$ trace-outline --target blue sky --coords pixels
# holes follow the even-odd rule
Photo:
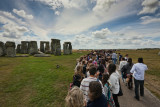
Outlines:
[[[27,41],[36,40],[39,47],[39,41],[48,41],[52,38],[60,39],[62,44],[66,41],[71,41],[74,49],[78,49],[82,48],[89,49],[113,49],[117,48],[126,49],[149,48],[160,48],[160,0],[0,0],[0,41],[6,42],[7,41],[14,41],[18,44],[25,40]]]

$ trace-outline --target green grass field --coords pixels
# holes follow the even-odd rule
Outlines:
[[[64,100],[67,94],[69,86],[69,84],[72,80],[73,75],[76,62],[76,59],[85,54],[87,54],[87,52],[84,52],[80,53],[74,53],[71,55],[61,56],[43,57],[32,57],[34,56],[26,57],[20,57],[12,58],[4,57],[0,57],[0,107],[64,107],[65,102]],[[136,63],[138,57],[143,57],[144,59],[145,64],[147,64],[149,69],[147,72],[146,77],[145,83],[146,87],[150,89],[152,93],[153,93],[160,98],[160,58],[157,54],[159,50],[127,50],[123,51],[118,51],[121,52],[124,56],[127,52],[131,58],[132,58],[134,63]],[[57,70],[56,66],[57,64],[61,66]]]
[[[75,53],[71,55],[62,56],[42,57],[32,57],[34,56],[19,58],[14,58],[0,57],[0,76],[1,74],[0,81],[0,107],[64,107],[64,99],[67,94],[68,88],[69,88],[69,84],[72,80],[72,77],[74,72],[74,68],[76,63],[76,59],[80,57],[82,55],[87,53]],[[57,64],[61,66],[57,70],[56,66]]]

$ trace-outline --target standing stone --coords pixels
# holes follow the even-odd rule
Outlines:
[[[69,47],[69,53],[72,54],[72,46],[70,42]]]
[[[45,51],[44,46],[44,42],[42,41],[40,41],[40,51],[44,53]]]
[[[55,49],[56,41],[58,39],[51,39],[51,54],[54,54],[55,53]]]
[[[55,55],[57,56],[61,55],[61,47],[60,40],[57,40],[56,43]]]
[[[66,50],[67,46],[64,42],[63,47],[63,54],[66,55]]]
[[[65,55],[72,54],[72,47],[71,42],[64,42],[63,47],[64,56]]]
[[[18,44],[17,46],[16,53],[21,53],[21,44]]]
[[[16,55],[15,46],[15,42],[6,41],[8,42],[5,43],[6,51],[7,56],[11,57],[15,57]]]
[[[6,52],[4,43],[0,41],[0,56],[5,56]]]
[[[21,53],[24,54],[28,54],[29,52],[29,41],[21,41]]]
[[[58,39],[51,39],[51,53],[57,56],[60,55],[61,55],[61,47],[60,40]]]
[[[160,57],[160,52],[158,54]]]
[[[46,42],[45,51],[46,54],[49,54],[50,53],[50,49],[49,42]]]
[[[41,52],[49,54],[50,52],[50,50],[49,41],[40,41],[40,50]],[[45,43],[45,48],[44,46]]]
[[[30,41],[29,46],[29,54],[33,55],[38,53],[38,50],[37,41]]]

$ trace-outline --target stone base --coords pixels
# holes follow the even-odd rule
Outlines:
[[[16,55],[16,57],[29,57],[29,55]]]
[[[44,54],[35,54],[34,57],[50,57],[52,55]]]

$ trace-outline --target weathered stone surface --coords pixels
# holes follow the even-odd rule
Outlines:
[[[50,50],[49,41],[40,41],[40,50],[41,52],[49,54],[50,52]],[[45,43],[45,48],[44,46]]]
[[[5,43],[6,53],[8,57],[15,57],[16,55],[15,46],[15,42],[8,41]]]
[[[4,43],[0,41],[0,56],[5,56],[6,52]]]
[[[24,54],[28,54],[29,52],[29,43],[31,42],[27,41],[21,41],[21,53]]]
[[[158,54],[160,57],[160,52]]]
[[[40,41],[40,51],[44,53],[45,52],[44,45],[44,41]]]
[[[16,53],[21,53],[21,44],[18,44],[17,46]]]
[[[29,54],[32,55],[39,53],[38,52],[38,50],[37,41],[30,41],[29,46]]]
[[[50,57],[52,55],[44,54],[35,54],[34,57]]]
[[[69,47],[70,54],[72,54],[72,46],[70,42]]]
[[[46,54],[49,54],[50,52],[50,47],[49,42],[46,42],[45,51]]]
[[[51,53],[57,56],[61,55],[61,47],[60,40],[58,39],[51,39]]]
[[[63,51],[64,55],[72,54],[72,47],[71,42],[64,42],[63,47]]]

